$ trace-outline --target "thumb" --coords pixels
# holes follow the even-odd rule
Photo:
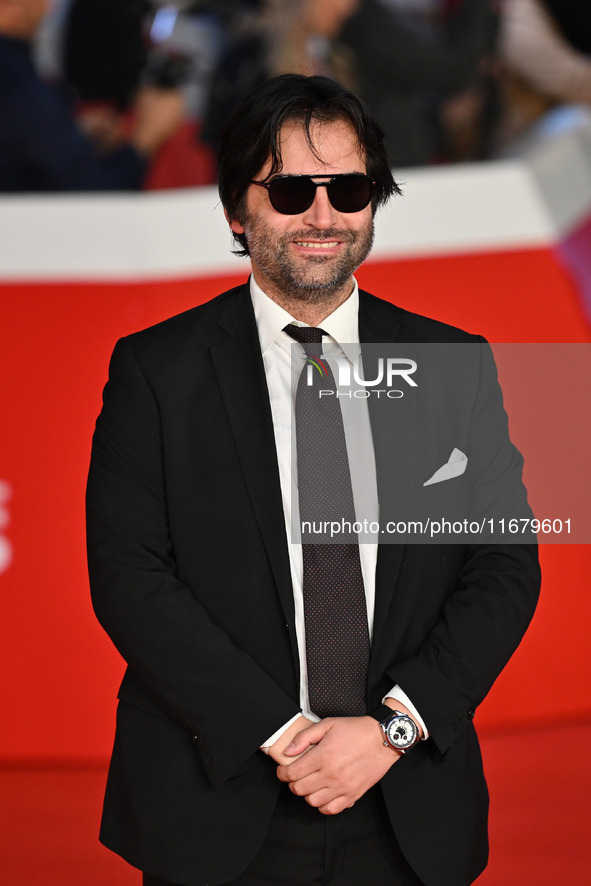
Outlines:
[[[285,756],[297,756],[301,754],[311,746],[319,743],[330,729],[330,725],[326,719],[310,726],[296,734],[293,740],[284,750]]]

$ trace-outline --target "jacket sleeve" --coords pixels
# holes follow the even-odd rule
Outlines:
[[[458,545],[438,549],[442,565],[454,563],[455,577],[433,620],[431,628],[420,646],[388,670],[388,677],[401,685],[421,714],[439,750],[445,752],[474,716],[475,711],[519,644],[535,610],[540,586],[540,574],[535,537],[530,532],[520,536],[497,532],[502,519],[506,528],[510,518],[525,518],[519,526],[527,526],[526,520],[532,516],[522,478],[522,457],[509,438],[507,418],[490,348],[484,343],[477,346],[478,362],[467,375],[474,378],[473,395],[467,396],[468,386],[462,388],[458,402],[465,398],[468,409],[466,443],[468,458],[467,482],[469,515],[475,526],[494,520],[495,532],[476,535],[473,543],[464,535]],[[429,549],[422,548],[425,557],[429,557]]]
[[[300,709],[297,703],[210,618],[189,587],[176,576],[174,543],[169,531],[162,450],[162,434],[158,403],[127,339],[120,341],[113,355],[102,409],[95,430],[87,492],[87,530],[89,571],[93,604],[98,619],[137,678],[158,706],[197,739],[196,746],[212,783],[219,784],[236,772],[263,741]],[[249,577],[244,576],[246,594]]]
[[[389,678],[398,682],[419,710],[438,749],[442,753],[449,749],[474,716],[476,710],[517,647],[532,617],[539,591],[540,573],[535,545],[482,545],[465,549],[463,565],[454,591],[445,602],[438,619],[426,640],[416,652],[393,665],[388,672]]]

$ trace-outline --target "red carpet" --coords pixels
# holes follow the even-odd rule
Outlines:
[[[483,751],[491,793],[491,859],[487,870],[478,881],[478,886],[564,886],[588,886],[591,867],[591,765],[588,758],[591,745],[591,723],[562,727],[558,722],[553,730],[523,730],[510,735],[483,735]],[[0,881],[7,886],[140,886],[140,874],[100,845],[96,839],[105,774],[103,768],[75,768],[0,768]]]

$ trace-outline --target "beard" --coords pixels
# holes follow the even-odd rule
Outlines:
[[[366,225],[357,230],[346,230],[332,229],[320,231],[297,231],[282,235],[278,234],[262,220],[247,215],[243,222],[250,254],[260,271],[286,299],[307,302],[329,301],[350,280],[353,273],[363,262],[369,253],[373,244],[374,234],[373,218],[369,218]],[[312,237],[316,240],[339,240],[343,245],[337,256],[319,255],[294,255],[289,245],[295,241],[306,241]]]

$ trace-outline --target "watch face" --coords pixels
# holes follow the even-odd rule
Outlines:
[[[404,716],[398,716],[391,720],[386,729],[386,736],[390,744],[397,749],[404,750],[410,747],[416,739],[418,732],[416,725],[410,717]]]

